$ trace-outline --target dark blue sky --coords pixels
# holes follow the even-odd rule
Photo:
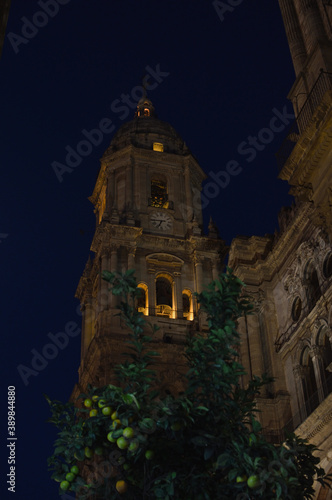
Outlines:
[[[53,430],[46,420],[49,416],[43,393],[54,399],[67,400],[76,381],[80,354],[80,337],[75,335],[48,363],[23,380],[16,368],[21,365],[30,369],[33,356],[51,342],[49,335],[80,325],[75,290],[88,257],[95,221],[91,203],[86,199],[91,195],[99,166],[99,160],[114,134],[103,132],[89,152],[78,145],[92,129],[98,129],[103,118],[111,120],[116,129],[122,124],[124,115],[133,116],[132,104],[119,103],[126,95],[139,97],[142,78],[147,72],[152,75],[149,81],[153,89],[148,93],[160,118],[171,123],[182,136],[206,172],[224,180],[227,164],[236,162],[238,175],[230,177],[227,187],[221,189],[210,177],[204,191],[205,221],[211,214],[220,229],[220,235],[229,243],[237,234],[262,235],[275,232],[279,208],[291,201],[286,183],[278,180],[275,154],[285,134],[291,106],[287,99],[294,75],[277,0],[238,1],[238,6],[219,15],[211,1],[199,0],[138,1],[72,0],[51,1],[13,0],[0,67],[0,129],[2,180],[0,188],[0,251],[2,266],[2,306],[1,365],[3,370],[1,397],[5,402],[7,386],[15,384],[17,395],[16,499],[57,499],[57,486],[50,481],[45,460],[52,452]],[[65,164],[67,150],[78,150],[85,154],[70,171],[63,172],[61,183],[54,172],[54,162]],[[2,443],[2,470],[8,472],[4,437]],[[11,498],[2,482],[1,498]],[[0,424],[6,427],[3,411]]]

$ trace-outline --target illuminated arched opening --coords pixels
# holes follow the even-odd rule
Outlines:
[[[137,310],[145,315],[149,315],[148,291],[148,286],[144,283],[140,283],[139,282],[138,287],[141,293],[139,297],[137,299]]]
[[[168,208],[168,202],[167,183],[166,178],[158,177],[154,177],[151,181],[151,196],[149,200],[149,205],[154,207],[161,208]]]
[[[193,320],[193,305],[192,294],[189,289],[185,289],[182,293],[182,299],[183,313],[183,317],[187,319],[188,320]]]
[[[156,315],[161,316],[172,318],[174,317],[174,309],[173,305],[174,301],[173,292],[173,280],[171,276],[165,273],[157,276],[156,283]]]

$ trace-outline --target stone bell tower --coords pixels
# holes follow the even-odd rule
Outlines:
[[[118,130],[101,160],[101,166],[93,193],[90,199],[95,208],[96,228],[91,247],[94,257],[88,261],[79,283],[76,296],[80,299],[83,315],[81,362],[79,372],[81,389],[89,383],[102,385],[111,381],[114,366],[121,362],[126,331],[117,312],[117,298],[108,291],[108,283],[101,279],[102,270],[123,271],[134,268],[139,286],[143,291],[138,310],[144,314],[149,322],[160,327],[154,340],[158,345],[152,346],[162,353],[157,367],[162,384],[176,391],[183,363],[183,343],[188,332],[202,330],[206,326],[193,293],[202,291],[203,287],[217,277],[226,252],[225,245],[218,235],[214,225],[210,223],[208,237],[203,234],[200,194],[204,173],[184,142],[171,125],[158,119],[151,101],[145,97],[139,101],[134,119],[126,123]]]

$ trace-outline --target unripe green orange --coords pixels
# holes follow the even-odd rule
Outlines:
[[[127,448],[129,444],[127,440],[123,437],[122,436],[117,439],[117,446],[121,449],[125,449]]]
[[[130,439],[134,437],[135,433],[134,429],[130,427],[126,427],[123,431],[123,436],[126,438]]]

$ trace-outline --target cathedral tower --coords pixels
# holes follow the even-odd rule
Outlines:
[[[179,376],[183,370],[183,360],[181,355],[185,338],[189,331],[193,332],[204,329],[206,325],[193,295],[218,276],[221,264],[226,252],[224,244],[219,238],[212,223],[209,227],[209,236],[204,236],[202,230],[203,221],[200,199],[201,184],[205,176],[197,161],[173,127],[157,118],[151,101],[145,97],[139,101],[134,119],[124,125],[118,130],[101,160],[101,166],[93,193],[90,199],[95,208],[96,228],[91,247],[95,257],[88,261],[77,290],[83,313],[81,363],[79,371],[81,389],[89,383],[101,385],[111,382],[114,366],[121,362],[126,332],[117,313],[117,298],[108,291],[108,283],[101,279],[102,270],[123,271],[134,268],[142,296],[137,309],[147,316],[149,322],[160,327],[155,337],[156,346],[162,355],[158,367],[161,383],[175,391],[180,389]]]

